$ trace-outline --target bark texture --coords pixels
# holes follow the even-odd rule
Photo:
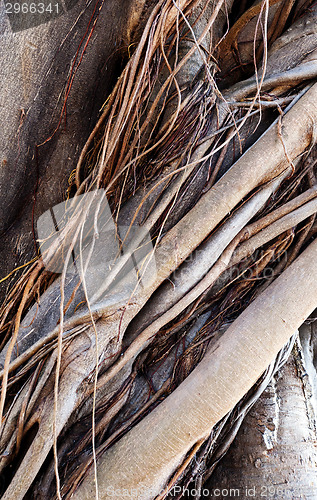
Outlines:
[[[210,488],[236,486],[241,490],[254,480],[258,497],[266,485],[285,481],[290,495],[312,495],[315,472],[314,404],[309,405],[309,395],[317,393],[312,315],[300,330],[301,341],[281,375],[277,374],[292,349],[294,333],[317,306],[316,241],[317,6],[310,0],[263,0],[258,2],[226,0],[80,1],[58,19],[13,33],[0,5],[1,120],[0,149],[0,251],[2,304],[0,308],[0,466],[2,499],[111,498],[111,488],[119,487],[116,498],[124,498],[124,489],[145,488],[143,498],[183,498],[174,488],[202,487],[208,479]],[[64,221],[54,222],[41,251],[36,241],[36,222],[43,212],[64,201],[66,209]],[[246,414],[273,379],[270,387],[250,417],[250,435],[241,432],[230,465],[214,470],[230,447]],[[292,411],[296,411],[303,427],[293,426]],[[60,274],[46,266],[56,260]],[[293,462],[281,458],[294,450]],[[311,382],[306,384],[305,369]]]

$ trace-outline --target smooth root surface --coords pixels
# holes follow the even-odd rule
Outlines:
[[[176,469],[186,454],[199,439],[206,438],[215,424],[226,415],[252,386],[294,332],[317,306],[317,240],[307,249],[277,280],[244,311],[215,345],[187,379],[158,407],[100,458],[98,462],[98,475],[100,499],[111,498],[113,490],[117,499],[125,498],[127,491],[135,491],[137,496],[144,492],[143,498],[152,499],[164,488],[172,471]],[[95,487],[92,469],[73,497],[77,500],[89,499],[93,497]]]

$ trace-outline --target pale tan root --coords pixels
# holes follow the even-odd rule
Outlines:
[[[255,250],[284,232],[294,227],[304,220],[317,212],[317,200],[315,197],[314,199],[293,211],[287,214],[280,219],[277,220],[270,225],[260,231],[251,238],[240,245],[232,259],[229,265],[234,265],[236,264],[246,257],[252,254]]]
[[[139,488],[146,492],[144,499],[153,499],[165,486],[171,474],[178,467],[195,443],[209,435],[213,426],[232,409],[257,380],[287,341],[317,306],[317,241],[314,241],[301,255],[279,278],[242,313],[210,350],[202,361],[181,385],[158,407],[136,426],[98,460],[98,474],[100,493],[100,499],[111,498],[111,488],[117,490],[116,498],[124,499],[124,491]],[[78,500],[91,499],[94,492],[94,477],[91,470],[75,494],[74,499]]]

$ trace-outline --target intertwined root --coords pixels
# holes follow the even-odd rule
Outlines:
[[[90,498],[98,482],[92,483],[99,464],[105,487],[110,481],[108,471],[139,451],[124,480],[135,479],[135,464],[139,464],[157,491],[169,481],[188,452],[191,458],[203,444],[214,425],[245,395],[295,330],[316,305],[314,294],[298,308],[294,306],[294,318],[281,329],[280,343],[269,341],[270,349],[255,350],[251,331],[259,343],[267,311],[257,318],[252,304],[249,330],[245,333],[239,314],[258,293],[266,268],[273,269],[272,281],[288,263],[286,251],[291,246],[290,262],[313,235],[316,209],[315,163],[306,161],[314,146],[317,115],[317,86],[307,82],[317,75],[314,60],[306,61],[299,45],[295,68],[276,69],[283,60],[283,43],[293,43],[286,34],[274,45],[267,59],[267,38],[256,44],[265,49],[262,70],[256,75],[227,89],[221,94],[215,82],[214,48],[221,35],[217,31],[225,9],[230,9],[232,2],[186,2],[160,1],[153,10],[138,46],[130,59],[81,155],[76,176],[78,195],[97,188],[105,188],[118,227],[136,224],[142,228],[135,239],[129,229],[119,237],[132,253],[144,243],[145,233],[152,232],[156,273],[154,280],[127,293],[124,271],[129,257],[121,256],[92,296],[88,296],[83,262],[77,277],[66,276],[67,262],[60,279],[45,287],[49,275],[41,262],[34,265],[9,296],[1,325],[10,320],[12,335],[0,357],[3,364],[1,410],[5,416],[1,436],[2,468],[10,465],[14,452],[18,456],[4,498],[23,498],[36,479],[34,491],[54,495],[54,472],[57,478],[57,495],[71,495],[83,480],[77,498]],[[272,103],[285,111],[241,157],[216,181],[220,171],[230,166],[230,147],[239,139],[245,145],[249,123]],[[200,360],[215,332],[238,316],[234,326],[218,339],[219,350],[208,354],[195,373],[207,372],[202,387],[197,385],[201,375],[186,377]],[[85,210],[69,219],[63,234],[72,236],[66,259],[70,259],[76,237],[80,239],[85,222]],[[226,377],[232,367],[228,360],[240,361],[245,382],[237,375],[234,384],[226,386],[228,397],[224,406],[215,403]],[[280,7],[286,2],[261,2],[256,15],[263,15],[264,35],[273,30],[277,11],[266,11],[269,4]],[[104,451],[185,379],[183,384],[104,456]],[[187,425],[178,430],[175,398],[182,394],[182,415],[188,412]],[[298,262],[306,272],[317,245],[312,245]],[[309,281],[301,280],[302,292],[313,285],[314,269],[309,270]],[[206,404],[206,411],[218,409],[210,421],[198,415]],[[233,337],[244,347],[248,350],[231,354]],[[140,432],[156,440],[153,449],[139,438]],[[289,282],[281,278],[278,294],[285,295]],[[15,398],[5,398],[8,388],[20,386]],[[169,453],[165,446],[168,433],[176,440]],[[250,355],[261,356],[261,363],[245,362]],[[72,435],[77,431],[85,435],[73,444]],[[32,303],[36,292],[41,292],[40,305]],[[22,349],[11,359],[16,340]],[[224,373],[210,370],[208,359]],[[289,286],[289,301],[293,301],[294,286]],[[290,272],[293,281],[298,268],[296,263]],[[296,75],[295,85],[304,82],[298,89],[289,86]],[[229,31],[228,40],[244,26]],[[115,279],[119,287],[106,293]],[[262,95],[261,86],[276,97]],[[159,416],[166,406],[167,421]],[[207,400],[212,386],[215,400]],[[308,219],[309,228],[299,226]],[[158,390],[153,386],[151,379],[157,380]],[[253,10],[245,18],[254,19]],[[316,36],[310,43],[317,48]],[[268,330],[273,331],[273,316]],[[188,441],[181,433],[190,433]],[[260,247],[264,254],[257,258]],[[302,25],[293,28],[300,32]]]

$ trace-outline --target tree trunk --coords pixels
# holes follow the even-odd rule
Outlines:
[[[317,477],[316,462],[316,416],[312,406],[312,395],[309,380],[303,360],[300,344],[297,344],[288,362],[273,378],[266,390],[246,417],[231,448],[205,486],[213,493],[217,488],[238,490],[241,498],[250,497],[288,498],[295,499],[303,498],[308,499],[315,497]]]

